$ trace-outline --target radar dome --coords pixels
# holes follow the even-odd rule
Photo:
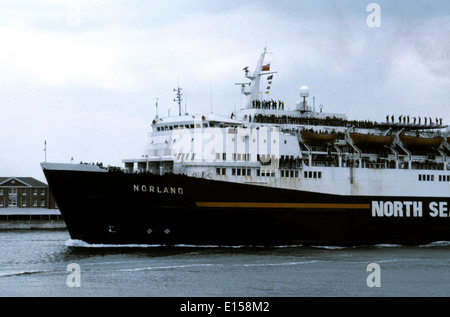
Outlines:
[[[308,97],[309,95],[309,87],[307,86],[301,86],[300,89],[300,96],[303,97]]]

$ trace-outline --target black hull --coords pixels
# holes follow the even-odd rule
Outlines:
[[[125,174],[118,172],[90,172],[44,169],[44,173],[66,223],[71,238],[94,244],[221,245],[340,245],[395,244],[411,245],[450,240],[448,198],[386,197],[343,196],[266,187],[262,186],[215,181],[178,175]],[[389,207],[402,202],[402,209],[397,208],[394,214],[389,214],[396,208],[386,208],[388,214],[382,214],[382,210],[374,211],[373,201],[389,202]],[[420,202],[420,213],[413,212]]]

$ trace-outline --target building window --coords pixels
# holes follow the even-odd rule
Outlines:
[[[26,207],[26,199],[22,199],[22,207]]]
[[[17,199],[9,199],[8,206],[11,207],[17,206]]]
[[[45,199],[41,199],[41,207],[45,207]]]

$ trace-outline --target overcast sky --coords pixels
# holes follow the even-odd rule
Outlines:
[[[102,162],[106,165],[121,165],[121,159],[140,156],[145,146],[151,122],[155,115],[155,100],[159,98],[160,115],[178,114],[173,88],[182,87],[187,108],[190,113],[210,112],[212,102],[214,113],[228,115],[243,102],[239,87],[234,84],[243,80],[243,67],[248,66],[253,69],[263,49],[267,44],[272,70],[278,71],[274,78],[269,97],[284,100],[287,107],[294,107],[299,98],[299,86],[308,85],[317,105],[323,104],[323,112],[346,113],[350,119],[384,121],[387,114],[442,117],[447,125],[450,121],[450,1],[443,1],[282,0],[192,0],[112,1],[108,0],[50,1],[29,1],[11,0],[0,2],[0,103],[1,155],[0,176],[30,176],[45,181],[39,165],[44,159],[44,141],[47,140],[47,160],[53,162]],[[376,11],[366,11],[372,1],[380,6],[380,27],[368,27],[367,18]]]

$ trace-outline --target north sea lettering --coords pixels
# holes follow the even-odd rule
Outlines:
[[[181,187],[168,186],[148,185],[138,185],[134,184],[133,187],[133,191],[136,192],[144,192],[160,194],[164,194],[181,195],[183,194],[183,188]]]
[[[372,217],[382,217],[384,216],[389,217],[395,216],[393,217],[422,217],[422,205],[423,205],[421,201],[372,201]]]
[[[428,212],[429,216],[434,217],[450,217],[449,215],[447,203],[446,201],[438,201],[440,202],[433,201],[428,204],[428,209],[424,209],[427,205],[420,201],[372,201],[372,217],[423,217],[424,212]]]
[[[432,202],[429,204],[430,212],[430,216],[433,217],[449,217],[447,205],[447,202]]]

